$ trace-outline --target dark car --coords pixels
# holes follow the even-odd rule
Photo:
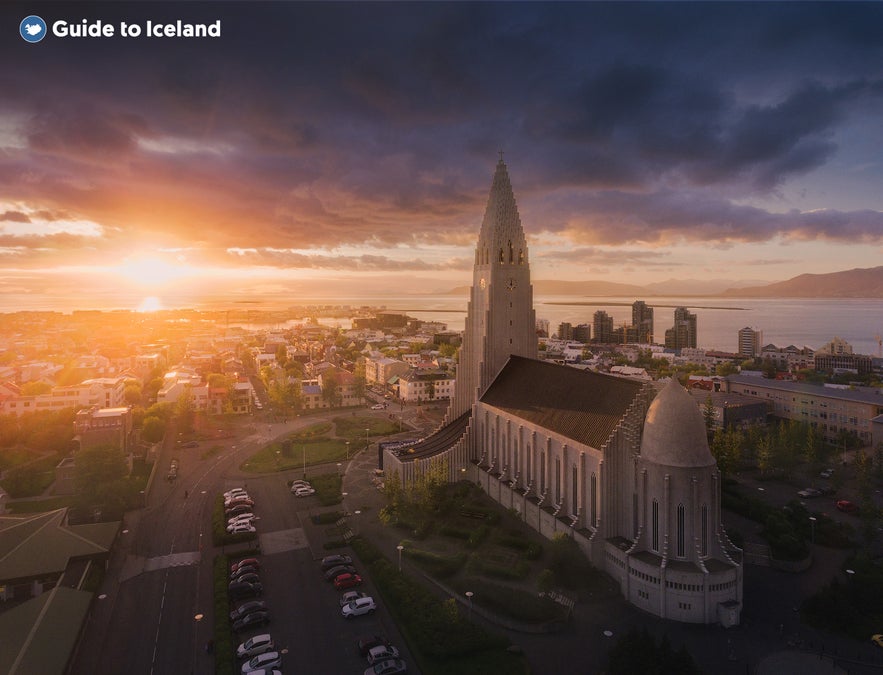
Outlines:
[[[338,576],[345,573],[356,574],[356,569],[350,565],[338,565],[325,571],[324,576],[326,581],[333,581]]]
[[[378,646],[390,646],[391,644],[384,636],[378,635],[372,635],[366,636],[360,638],[357,643],[357,648],[361,656],[367,656],[367,655],[371,648]]]
[[[257,574],[252,572],[243,574],[235,578],[231,583],[260,583],[260,576]]]
[[[234,621],[246,615],[247,614],[255,611],[266,610],[267,606],[264,601],[254,600],[245,603],[230,612],[230,620]]]
[[[270,613],[266,610],[260,610],[258,611],[252,612],[235,621],[232,626],[234,632],[241,632],[259,625],[264,625],[270,623]]]
[[[256,596],[262,594],[262,585],[259,583],[250,583],[237,581],[230,584],[228,588],[229,597],[234,600],[237,599]]]
[[[352,563],[352,559],[349,555],[335,554],[324,557],[321,561],[321,567],[323,571],[327,570],[333,567],[341,565],[348,565]]]
[[[853,514],[859,512],[859,507],[854,503],[850,501],[846,500],[840,500],[835,503],[836,508],[841,511],[847,513]]]
[[[240,567],[235,571],[231,573],[230,577],[231,581],[236,580],[244,580],[241,578],[245,575],[252,574],[257,575],[258,569],[255,567],[248,565]]]
[[[225,509],[225,515],[229,518],[233,516],[240,515],[244,513],[252,513],[252,507],[244,504],[242,504],[237,506]]]

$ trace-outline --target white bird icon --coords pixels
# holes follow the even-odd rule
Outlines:
[[[42,26],[39,24],[25,24],[25,30],[30,36],[34,36],[38,34],[42,31]]]

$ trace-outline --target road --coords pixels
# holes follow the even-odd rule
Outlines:
[[[266,600],[272,613],[272,625],[237,637],[242,640],[258,632],[271,632],[279,648],[287,650],[286,660],[309,672],[359,672],[367,666],[354,647],[358,635],[385,632],[402,648],[403,642],[381,602],[377,614],[347,621],[341,618],[337,592],[323,581],[317,560],[328,552],[322,549],[324,529],[310,525],[309,515],[319,509],[315,497],[300,499],[291,496],[285,481],[301,477],[302,470],[259,476],[241,474],[238,469],[242,461],[269,441],[272,436],[320,421],[324,416],[313,416],[271,426],[244,420],[238,433],[209,444],[221,446],[218,453],[204,458],[207,442],[196,448],[175,449],[171,439],[162,450],[155,480],[144,510],[130,514],[96,604],[74,658],[71,672],[78,674],[126,673],[131,675],[177,673],[214,673],[214,660],[203,648],[213,634],[212,566],[216,551],[211,544],[211,519],[215,496],[233,486],[245,486],[255,501]],[[178,479],[171,483],[163,479],[173,455],[180,461]],[[374,594],[369,578],[362,590]],[[336,411],[327,413],[328,418],[341,414]]]

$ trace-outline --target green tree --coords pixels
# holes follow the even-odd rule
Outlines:
[[[24,396],[37,396],[47,394],[52,391],[52,387],[49,383],[41,381],[37,381],[33,382],[28,382],[22,385],[21,390],[21,394]]]
[[[765,475],[766,471],[772,468],[773,462],[772,444],[768,435],[764,434],[757,441],[755,454],[758,467],[761,471],[761,475]]]
[[[430,401],[434,400],[436,391],[435,388],[435,381],[431,379],[427,383],[427,395]]]
[[[738,366],[728,361],[723,363],[718,364],[715,368],[715,373],[720,376],[723,377],[736,374],[739,372]]]
[[[123,397],[126,403],[133,406],[140,404],[142,400],[142,387],[136,382],[128,382],[125,387]]]
[[[288,346],[280,344],[278,345],[276,350],[275,357],[277,363],[280,367],[284,368],[288,360],[287,347]]]
[[[179,430],[184,433],[189,433],[193,430],[193,426],[195,419],[195,408],[192,393],[192,388],[188,383],[180,395],[175,406],[175,415],[177,419]]]
[[[763,360],[761,365],[761,369],[764,378],[775,379],[777,372],[778,372],[777,367],[774,361],[768,357]]]
[[[166,427],[166,423],[162,418],[154,416],[144,418],[142,430],[142,438],[149,443],[156,443],[162,440],[165,434]]]
[[[706,398],[703,410],[703,416],[707,435],[710,439],[713,434],[715,418],[715,408],[712,397],[710,394]]]
[[[355,363],[353,383],[353,391],[356,398],[360,400],[364,398],[367,386],[365,367],[365,360],[361,358]]]
[[[120,450],[107,444],[84,449],[77,453],[75,463],[75,487],[82,503],[87,506],[99,505],[107,507],[120,507],[120,485],[127,473],[125,458]]]
[[[322,380],[322,398],[328,403],[330,407],[336,407],[340,405],[341,397],[339,381],[336,373],[329,368],[323,375]]]

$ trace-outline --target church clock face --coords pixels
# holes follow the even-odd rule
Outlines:
[[[479,284],[481,289],[485,289],[487,284],[485,279],[483,278],[481,278]]]
[[[506,286],[507,290],[512,291],[517,287],[517,283],[514,278],[509,278],[507,281]]]

